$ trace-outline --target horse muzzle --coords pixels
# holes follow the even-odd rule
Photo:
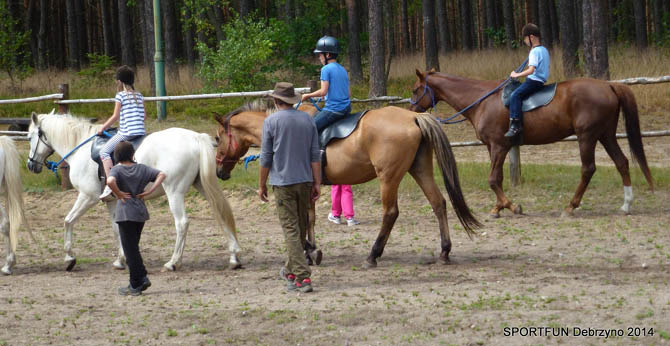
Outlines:
[[[218,168],[216,173],[218,178],[225,181],[226,180],[230,179],[230,172],[226,171],[223,167],[220,167]]]
[[[41,172],[43,164],[33,160],[28,159],[30,160],[27,160],[27,169],[32,172],[37,174]]]

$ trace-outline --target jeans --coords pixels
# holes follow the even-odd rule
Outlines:
[[[316,124],[319,134],[324,129],[333,123],[347,116],[352,111],[350,106],[341,112],[337,112],[326,110],[322,110],[315,115],[314,120]]]
[[[132,288],[139,288],[143,283],[143,279],[147,276],[147,272],[142,259],[139,248],[139,243],[142,230],[144,226],[144,222],[124,221],[122,222],[118,222],[121,241],[129,271],[130,277],[130,284]]]
[[[333,216],[339,218],[340,214],[341,215],[348,219],[354,217],[353,198],[352,188],[351,185],[331,185],[331,200],[332,204],[331,208],[331,212]]]
[[[528,78],[527,78],[524,83],[519,86],[511,95],[509,108],[510,112],[510,119],[515,120],[522,120],[522,101],[528,98],[532,94],[536,92],[541,89],[545,83]]]
[[[295,274],[297,281],[301,281],[311,276],[311,270],[308,265],[304,253],[307,232],[309,225],[309,216],[308,212],[311,205],[311,199],[312,183],[300,183],[296,184],[283,186],[273,186],[277,208],[276,211],[282,227],[284,234],[288,257],[285,266],[289,272]]]

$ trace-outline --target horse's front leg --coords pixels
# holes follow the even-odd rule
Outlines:
[[[66,264],[66,270],[71,271],[76,263],[76,259],[72,250],[73,234],[73,226],[86,211],[99,202],[98,196],[93,196],[80,192],[74,205],[68,214],[65,218],[64,223],[65,232],[64,237],[64,249],[66,253],[64,261]]]
[[[8,217],[4,207],[0,204],[0,233],[4,234],[5,240],[5,248],[7,255],[5,264],[0,270],[3,274],[8,275],[12,274],[12,269],[15,263],[15,254],[12,247],[10,236],[10,226]]]
[[[497,201],[496,206],[490,211],[489,215],[494,218],[500,217],[500,211],[507,207],[516,214],[522,214],[522,209],[520,205],[515,206],[506,196],[502,188],[503,178],[503,165],[508,151],[498,146],[492,146],[491,151],[491,170],[489,176],[489,185],[496,195]]]
[[[119,245],[119,248],[117,258],[113,263],[113,267],[120,270],[125,269],[125,264],[126,260],[121,241],[118,224],[114,221],[115,217],[116,206],[117,200],[111,201],[106,203],[106,204],[110,217],[112,224],[112,228],[116,239]]]
[[[170,261],[164,264],[165,270],[174,271],[180,266],[185,245],[185,237],[188,231],[189,221],[185,211],[184,200],[184,193],[172,191],[172,192],[166,190],[169,206],[174,218],[176,231],[176,241],[174,250]]]

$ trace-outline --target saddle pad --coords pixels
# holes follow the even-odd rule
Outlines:
[[[97,136],[92,142],[91,149],[91,158],[102,167],[102,163],[100,159],[100,152],[103,146],[109,141],[110,137]],[[134,149],[138,148],[146,136],[137,136],[130,140],[129,142],[133,145]],[[111,128],[106,130],[106,132],[113,136],[115,134],[119,131],[115,128]],[[112,160],[114,160],[113,155],[112,156]]]
[[[360,120],[368,111],[367,110],[362,112],[350,114],[325,128],[320,135],[319,140],[321,148],[325,148],[328,143],[333,139],[337,139],[344,138],[348,137],[355,129],[357,125]]]
[[[522,111],[526,112],[548,104],[553,100],[555,94],[557,83],[546,85],[538,91],[534,93],[522,102]],[[502,94],[502,101],[505,107],[509,107],[511,93],[518,88],[522,84],[518,81],[512,81],[504,87]]]

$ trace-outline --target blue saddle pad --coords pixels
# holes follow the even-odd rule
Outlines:
[[[344,138],[348,137],[355,129],[357,125],[360,120],[368,111],[366,111],[355,113],[350,114],[343,118],[330,125],[323,130],[320,135],[319,140],[321,148],[325,148],[328,143],[333,139],[337,139]]]
[[[553,83],[544,86],[538,91],[534,93],[522,102],[522,111],[526,112],[548,104],[553,100],[555,93],[557,84]],[[502,101],[505,107],[509,107],[511,93],[518,88],[522,84],[518,81],[512,81],[505,86],[502,93]]]
[[[110,137],[97,136],[92,142],[91,149],[91,157],[102,169],[102,163],[100,157],[100,152],[103,146],[109,141]],[[140,146],[142,142],[146,137],[146,135],[141,136],[137,136],[133,138],[129,141],[133,146],[135,150]],[[106,132],[113,136],[119,131],[115,128],[111,128],[106,130]],[[114,163],[116,163],[113,156],[112,154],[112,159]],[[100,176],[104,176],[104,172],[103,174]]]

